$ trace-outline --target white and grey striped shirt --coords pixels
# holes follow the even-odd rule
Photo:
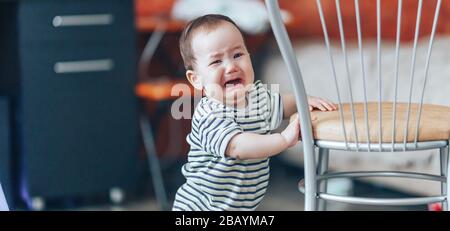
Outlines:
[[[249,91],[248,98],[248,106],[244,109],[238,109],[227,107],[215,100],[203,97],[197,106],[192,119],[192,131],[186,138],[191,147],[188,156],[188,162],[181,168],[187,182],[178,189],[172,210],[254,210],[262,200],[267,188],[269,177],[269,158],[254,160],[242,160],[226,157],[225,153],[228,143],[234,135],[243,132],[251,132],[261,134],[268,134],[280,125],[283,115],[283,107],[280,95],[266,89],[261,82],[257,80]]]

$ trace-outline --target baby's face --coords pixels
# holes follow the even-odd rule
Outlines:
[[[251,62],[250,56],[247,50],[242,36],[238,29],[232,24],[227,22],[223,22],[216,28],[210,31],[198,31],[192,41],[192,47],[196,60],[193,72],[204,90],[206,95],[222,102],[228,105],[235,105],[245,99],[245,94],[248,88],[254,82],[254,73]]]

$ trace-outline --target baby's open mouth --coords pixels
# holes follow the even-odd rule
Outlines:
[[[235,85],[243,84],[243,80],[240,78],[234,78],[236,79],[231,79],[225,82],[224,85],[225,88],[230,87],[237,86]]]

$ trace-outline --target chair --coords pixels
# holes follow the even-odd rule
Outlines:
[[[419,0],[412,49],[410,73],[408,74],[409,82],[400,84],[398,71],[399,49],[401,40],[402,0],[398,0],[398,6],[396,18],[395,55],[396,62],[394,72],[392,101],[385,101],[386,97],[382,97],[381,52],[381,7],[380,0],[376,0],[376,29],[377,57],[376,61],[378,89],[377,100],[372,102],[368,100],[366,68],[364,64],[362,26],[360,15],[359,0],[354,0],[355,16],[358,46],[360,58],[359,68],[363,87],[363,100],[357,101],[352,95],[352,85],[349,75],[350,64],[347,59],[345,36],[341,11],[340,0],[335,0],[340,42],[345,62],[344,67],[346,78],[345,84],[348,90],[349,102],[343,102],[336,73],[336,69],[327,28],[327,23],[320,0],[316,1],[331,70],[330,78],[336,87],[338,110],[331,112],[312,112],[317,119],[312,122],[307,103],[307,96],[301,72],[289,38],[281,17],[277,0],[266,0],[271,26],[282,55],[283,59],[287,66],[296,101],[301,127],[303,145],[305,178],[299,182],[299,190],[305,193],[305,210],[325,210],[325,201],[332,201],[357,204],[376,205],[417,205],[441,202],[444,210],[448,210],[447,192],[449,191],[448,165],[450,130],[450,108],[445,106],[438,106],[424,103],[424,94],[428,79],[434,76],[428,76],[429,64],[442,1],[437,0],[429,40],[423,79],[422,83],[418,86],[419,102],[412,102],[413,88],[415,73],[417,47],[419,36],[423,0]],[[379,170],[375,171],[329,172],[329,150],[336,150],[378,152],[399,152],[438,149],[440,153],[440,175],[414,172]],[[406,198],[373,198],[327,194],[326,181],[333,178],[360,178],[362,177],[396,177],[435,181],[440,182],[441,190],[440,195]],[[405,101],[399,101],[398,96],[398,90],[404,84],[410,97]],[[318,157],[316,162],[315,148],[318,148]]]
[[[158,126],[161,122],[163,112],[169,111],[171,104],[178,97],[172,94],[172,89],[179,84],[183,84],[188,87],[187,80],[170,79],[158,79],[155,81],[150,78],[148,71],[148,66],[154,57],[156,51],[167,32],[178,32],[183,29],[185,22],[174,20],[169,18],[150,16],[141,13],[137,19],[137,26],[140,32],[151,32],[152,34],[148,39],[139,60],[138,67],[140,83],[136,87],[136,94],[140,100],[141,107],[140,126],[146,152],[150,174],[152,178],[156,196],[160,210],[165,211],[170,210],[169,200],[167,198],[167,194],[159,159],[158,157],[155,143],[156,139],[153,133],[157,130]],[[151,121],[147,118],[150,113],[145,106],[145,102],[151,102],[156,104],[156,113],[153,113],[155,118]],[[148,8],[148,4],[143,1],[135,1],[143,8]],[[172,128],[172,133],[180,136],[179,127]],[[161,2],[163,8],[167,7]],[[190,92],[194,91],[192,87]],[[191,95],[182,97],[190,97]]]

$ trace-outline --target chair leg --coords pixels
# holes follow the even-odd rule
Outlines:
[[[321,148],[319,148],[318,155],[317,172],[317,176],[321,175],[327,172],[328,171],[329,157],[329,149]],[[316,210],[321,211],[325,211],[326,209],[326,201],[322,199],[317,199],[316,206]],[[318,187],[317,192],[319,193],[328,191],[327,190],[327,180],[323,180],[318,183]]]
[[[446,196],[446,200],[442,203],[442,207],[443,211],[448,211],[448,192],[450,192],[450,185],[449,170],[449,166],[450,166],[448,161],[450,160],[449,156],[450,154],[450,140],[449,143],[446,148],[441,148],[440,151],[440,155],[441,175],[445,176],[446,177],[446,181],[445,183],[441,183],[441,193]]]
[[[312,148],[304,148],[304,186],[305,192],[304,190],[305,200],[305,211],[313,211],[317,209],[316,205],[317,193],[316,168],[315,151],[313,146],[310,147]]]
[[[145,150],[148,157],[148,161],[150,173],[152,177],[155,192],[158,203],[161,210],[164,211],[170,210],[169,204],[160,167],[159,160],[156,154],[156,148],[154,143],[154,139],[149,121],[148,122],[143,114],[140,119],[140,123],[142,135],[144,142]]]

